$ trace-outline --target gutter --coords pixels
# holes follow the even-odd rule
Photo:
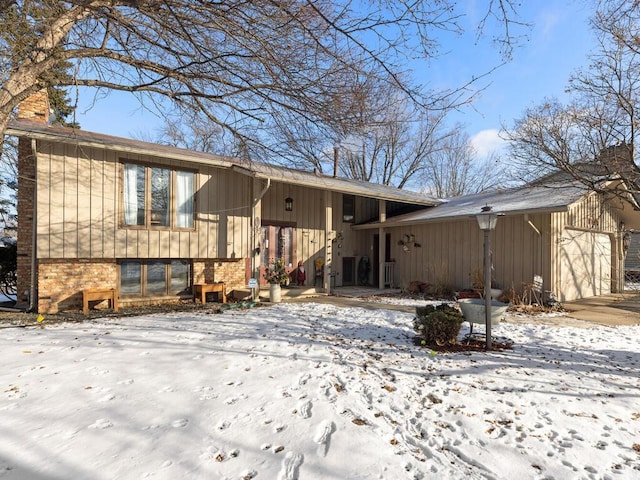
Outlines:
[[[76,130],[59,127],[44,126],[30,122],[11,121],[6,129],[5,134],[15,136],[51,142],[55,144],[68,144],[81,147],[109,150],[124,154],[143,155],[168,159],[173,159],[198,164],[222,168],[229,168],[235,165],[234,161],[222,156],[167,146],[120,137],[111,136],[82,130]]]
[[[257,204],[263,197],[264,196],[271,185],[271,178],[266,178],[267,182],[265,186],[261,192],[259,194],[253,201],[252,206],[254,209]]]
[[[406,220],[395,220],[394,217],[388,218],[384,224],[378,221],[369,223],[351,226],[351,230],[362,230],[377,229],[382,225],[385,227],[406,227],[406,226],[447,222],[456,221],[473,218],[477,214],[469,212],[465,214],[459,214],[447,216],[431,217]],[[507,216],[526,215],[530,213],[549,213],[564,212],[568,211],[568,206],[562,206],[560,207],[552,207],[536,209],[501,211],[496,207],[496,211]],[[416,212],[408,215],[413,215],[420,214]],[[431,208],[438,208],[437,206]]]

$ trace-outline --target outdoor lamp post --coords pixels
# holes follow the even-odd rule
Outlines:
[[[484,232],[484,288],[485,310],[486,338],[486,350],[491,350],[492,346],[491,333],[491,271],[490,248],[490,232],[495,229],[498,217],[496,213],[492,212],[492,207],[487,205],[482,208],[480,214],[476,215],[479,227]]]

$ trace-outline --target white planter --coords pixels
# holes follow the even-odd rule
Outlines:
[[[503,292],[501,289],[493,288],[490,289],[491,294],[491,298],[494,300],[498,299],[502,294]]]
[[[486,323],[485,314],[485,299],[459,299],[458,304],[462,311],[465,320],[472,324],[480,324],[484,325]],[[491,324],[493,325],[499,323],[504,317],[507,311],[509,305],[493,300],[491,303]]]
[[[280,303],[281,301],[281,288],[280,284],[270,284],[269,296],[270,302],[275,303]]]

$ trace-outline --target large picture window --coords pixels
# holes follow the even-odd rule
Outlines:
[[[120,262],[120,293],[124,296],[128,295],[143,296],[157,296],[187,293],[190,285],[190,263],[186,260],[150,260],[146,261],[136,260],[127,260]]]
[[[195,176],[193,172],[172,170],[159,167],[147,167],[136,164],[124,164],[123,187],[123,225],[129,226],[194,229],[194,188]]]

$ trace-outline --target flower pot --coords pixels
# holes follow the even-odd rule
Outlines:
[[[274,303],[278,303],[281,302],[281,285],[279,284],[270,284],[269,296],[270,302]]]
[[[466,299],[459,299],[457,302],[461,309],[465,320],[471,324],[480,324],[484,325],[486,323],[485,314],[485,299],[474,299],[468,298]],[[494,300],[491,303],[491,324],[493,325],[499,323],[503,318],[507,311],[509,305]]]
[[[490,289],[491,293],[491,298],[494,300],[496,300],[502,295],[503,291],[504,290],[496,288],[492,288]]]

